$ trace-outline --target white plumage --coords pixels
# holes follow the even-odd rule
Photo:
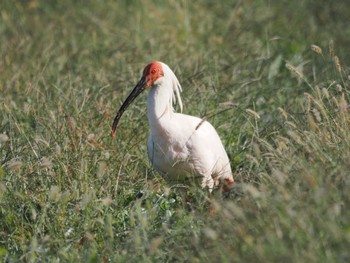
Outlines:
[[[201,178],[201,184],[203,188],[208,186],[210,193],[221,181],[226,191],[234,182],[228,157],[221,141],[215,129],[210,123],[199,118],[175,112],[173,106],[176,100],[182,111],[182,103],[180,95],[181,87],[173,71],[165,64],[161,62],[152,62],[145,68],[141,79],[119,110],[113,124],[112,133],[114,136],[116,127],[123,113],[131,102],[144,90],[149,87],[148,100],[148,117],[150,128],[150,133],[147,144],[148,154],[150,160],[155,169],[169,181],[174,182],[182,181],[186,178]]]

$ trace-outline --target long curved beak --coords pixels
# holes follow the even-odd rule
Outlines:
[[[120,108],[115,117],[112,126],[111,136],[114,137],[117,126],[121,117],[124,112],[137,96],[145,90],[147,86],[147,82],[145,77],[143,76],[126,99]]]

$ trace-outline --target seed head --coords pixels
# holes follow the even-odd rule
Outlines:
[[[260,115],[256,112],[250,109],[246,109],[245,111],[247,111],[245,112],[252,116],[256,118],[256,119],[260,119]]]
[[[318,54],[322,55],[322,50],[319,46],[315,45],[311,45],[311,50],[317,53]]]
[[[295,75],[298,79],[302,79],[304,77],[303,73],[298,70],[297,68],[289,63],[287,63],[286,66],[289,71]]]
[[[338,56],[334,56],[334,61],[336,68],[337,69],[340,74],[342,69],[340,62],[340,61]]]
[[[332,39],[329,43],[329,53],[331,58],[335,57],[334,56],[334,44]]]
[[[329,89],[324,88],[323,87],[322,92],[325,98],[326,97],[328,100],[330,97],[328,90]]]
[[[14,160],[11,160],[8,164],[8,169],[14,171],[12,170],[17,170],[21,168],[23,164],[21,161],[13,159]]]

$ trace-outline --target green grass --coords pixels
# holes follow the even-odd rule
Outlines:
[[[28,261],[33,262],[323,262],[348,262],[350,258],[350,186],[349,66],[350,29],[347,22],[350,9],[348,3],[323,1],[224,1],[220,3],[188,1],[16,1],[4,0],[0,14],[0,260],[6,262]],[[229,155],[236,179],[240,182],[233,192],[224,196],[216,191],[213,203],[217,212],[210,218],[206,191],[194,186],[170,188],[152,168],[146,154],[147,123],[145,94],[140,96],[124,115],[114,139],[109,136],[114,114],[136,83],[144,66],[152,60],[161,60],[174,69],[184,90],[182,94],[185,113],[208,118],[217,129]],[[224,112],[223,102],[231,102],[239,105]],[[311,45],[317,45],[323,53],[313,51]]]

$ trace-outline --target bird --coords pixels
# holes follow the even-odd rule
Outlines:
[[[229,159],[221,140],[215,128],[207,121],[198,117],[182,114],[183,106],[180,94],[182,90],[181,86],[176,76],[169,66],[162,62],[157,61],[153,61],[144,68],[141,78],[121,106],[116,115],[112,126],[111,137],[115,136],[117,126],[124,112],[139,94],[146,90],[149,90],[147,100],[147,113],[150,129],[150,134],[147,141],[147,148],[148,156],[154,168],[158,172],[164,177],[166,181],[173,182],[190,179],[196,180],[199,179],[202,188],[208,188],[210,194],[217,186],[221,185],[224,191],[229,191],[232,187],[235,181],[233,177]],[[175,112],[173,105],[178,104],[181,112]]]

